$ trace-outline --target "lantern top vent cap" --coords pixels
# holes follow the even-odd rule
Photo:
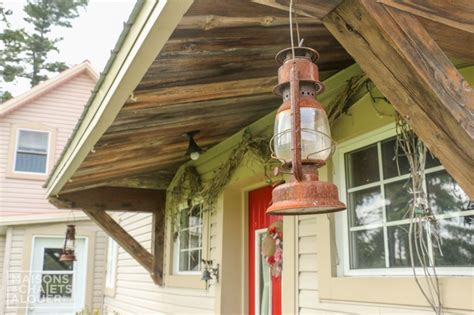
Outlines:
[[[309,59],[314,63],[316,63],[320,56],[318,52],[314,49],[307,47],[295,47],[294,50],[295,54],[295,58],[305,58]],[[277,63],[282,64],[287,61],[293,59],[292,48],[290,47],[285,49],[284,49],[277,53],[275,58],[277,62]]]

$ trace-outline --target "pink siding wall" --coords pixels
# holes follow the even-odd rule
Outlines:
[[[59,211],[45,200],[45,191],[42,187],[43,181],[20,179],[6,178],[8,152],[12,125],[33,122],[41,123],[56,129],[56,143],[54,163],[57,161],[75,126],[77,121],[80,116],[94,86],[95,82],[89,75],[83,72],[43,95],[9,113],[5,116],[0,118],[0,215],[41,214]]]

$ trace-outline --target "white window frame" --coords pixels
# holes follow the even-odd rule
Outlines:
[[[49,171],[50,158],[51,148],[51,131],[34,129],[28,128],[24,128],[20,127],[22,128],[17,128],[16,133],[14,151],[13,159],[12,172],[15,174],[42,175],[47,175]],[[27,131],[41,133],[46,133],[48,136],[47,144],[46,153],[45,172],[33,172],[17,171],[16,168],[17,155],[18,151],[19,141],[20,140],[19,136],[21,131]]]
[[[117,242],[110,237],[108,238],[107,255],[107,266],[105,280],[105,285],[106,289],[115,289],[116,285],[117,266],[118,250],[118,246]]]
[[[181,251],[180,246],[180,240],[179,233],[181,230],[178,226],[178,234],[176,239],[173,243],[173,274],[178,275],[201,275],[202,264],[199,262],[200,266],[199,270],[195,271],[179,271],[180,261],[180,255]],[[205,228],[204,221],[204,214],[201,206],[201,237],[200,235],[201,243],[201,247],[187,248],[187,251],[190,252],[193,250],[201,250],[200,260],[205,259],[203,258],[204,252],[204,226]],[[182,211],[188,209],[187,207],[182,207],[179,211],[179,217]],[[195,226],[191,228],[196,228],[200,226]],[[189,231],[189,227],[185,229]]]
[[[402,268],[383,268],[361,269],[350,269],[350,246],[348,228],[348,210],[336,213],[336,236],[337,254],[339,258],[337,269],[337,276],[405,276],[413,274],[412,268],[408,267]],[[345,170],[345,153],[347,153],[384,140],[396,136],[395,124],[391,124],[381,128],[354,138],[342,143],[338,146],[334,156],[335,167],[334,168],[334,177],[338,187],[341,201],[347,205],[347,192]],[[436,267],[438,275],[449,276],[472,276],[474,273],[474,267]],[[377,182],[358,187],[355,190],[372,187],[383,186],[383,184],[398,181],[404,178],[409,178],[409,174],[386,180],[380,180]],[[401,221],[396,221],[396,223],[373,224],[371,227],[399,225]],[[441,214],[436,217],[441,219],[459,216],[451,213]],[[431,169],[426,174],[444,169],[444,166],[438,166]],[[388,236],[384,234],[385,250],[387,250]],[[474,215],[474,209],[464,213],[467,215]],[[423,274],[422,269],[416,268],[418,274]],[[379,164],[381,162],[380,149],[378,153]],[[410,219],[406,219],[407,223]]]

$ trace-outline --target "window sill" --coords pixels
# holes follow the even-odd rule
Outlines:
[[[11,172],[12,171],[8,172],[6,177],[10,179],[22,179],[26,180],[45,181],[48,177],[48,175],[46,174],[41,174],[25,173],[21,173]]]
[[[429,306],[425,301],[423,296],[412,277],[382,277],[328,277],[325,280],[321,279],[320,300],[333,300],[372,303],[391,304],[421,306]],[[472,299],[473,293],[473,277],[441,277],[439,280],[442,293],[442,299],[444,307],[451,309],[473,310],[474,304]]]
[[[332,230],[330,222],[326,217],[320,216],[317,221],[317,245],[318,251],[317,255],[319,270],[319,296],[322,301],[343,301],[367,303],[390,304],[408,306],[428,307],[428,305],[412,276],[396,276],[392,275],[382,276],[360,276],[336,277],[335,272],[336,250],[334,245],[331,240],[331,234]],[[474,277],[470,276],[439,276],[443,304],[445,308],[449,309],[470,310],[474,309],[474,302],[471,297],[474,296]]]
[[[182,288],[201,289],[206,289],[206,286],[205,281],[201,280],[201,276],[199,275],[166,275],[164,281],[165,279],[165,286],[168,287]]]

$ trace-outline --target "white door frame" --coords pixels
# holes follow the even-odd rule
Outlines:
[[[254,265],[255,277],[254,283],[255,289],[254,287],[255,301],[255,314],[260,315],[261,306],[260,303],[260,288],[261,290],[260,283],[260,266],[262,263],[263,257],[261,251],[261,240],[263,240],[262,235],[267,234],[267,228],[264,228],[255,230],[255,253],[254,257],[255,257]],[[272,314],[272,281],[270,273],[269,292],[268,298],[269,300],[269,305],[268,309],[270,314]]]
[[[75,272],[79,271],[74,267],[74,275],[73,280],[81,277],[84,282],[82,286],[82,290],[83,290],[80,301],[74,299],[77,298],[77,293],[73,291],[73,305],[74,309],[71,310],[71,314],[75,314],[76,312],[81,310],[86,307],[86,300],[88,281],[88,276],[87,278],[88,271],[89,238],[85,236],[77,236],[76,240],[84,240],[83,257],[83,264],[81,268],[83,271],[83,276],[79,275]],[[38,234],[32,236],[31,247],[29,270],[31,276],[32,269],[34,264],[35,247],[37,243],[37,239],[41,238],[48,239],[55,239],[64,240],[64,236],[56,235]],[[25,313],[29,314],[30,302],[28,298]],[[31,291],[31,281],[28,287],[28,295]],[[59,313],[64,314],[68,312],[61,309]],[[49,314],[53,314],[54,310],[49,310]]]

